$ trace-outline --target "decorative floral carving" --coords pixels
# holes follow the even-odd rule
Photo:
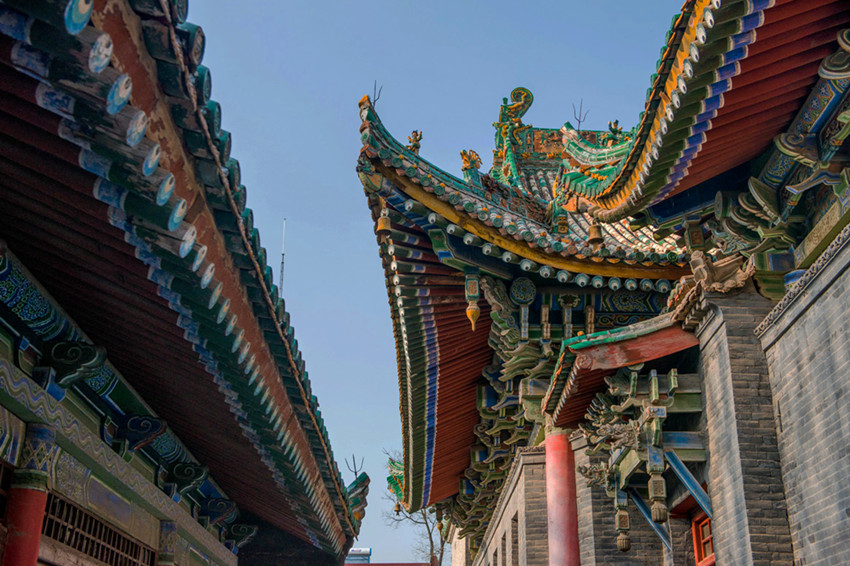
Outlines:
[[[53,489],[65,495],[74,501],[82,503],[84,494],[83,490],[89,471],[85,466],[68,453],[64,451],[59,451],[55,459],[53,479]]]
[[[516,304],[523,305],[530,304],[534,299],[536,295],[536,287],[532,281],[525,277],[520,277],[515,280],[511,286],[510,291],[510,297]]]

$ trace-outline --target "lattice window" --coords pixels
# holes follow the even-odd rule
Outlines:
[[[695,554],[697,566],[715,566],[715,557],[712,528],[710,519],[703,513],[701,513],[692,520],[692,526]]]
[[[156,552],[151,548],[124,535],[120,531],[63,497],[50,493],[48,497],[47,506],[42,531],[43,535],[68,546],[110,566],[154,566],[156,561]]]

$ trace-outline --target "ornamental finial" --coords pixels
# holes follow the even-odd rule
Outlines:
[[[477,303],[480,297],[479,275],[477,270],[470,270],[465,277],[465,295],[468,305],[466,309],[466,315],[471,324],[471,328],[474,333],[476,324],[481,311]]]
[[[474,333],[475,330],[476,322],[480,315],[480,307],[476,304],[470,303],[466,310],[466,315],[471,324],[471,328]]]

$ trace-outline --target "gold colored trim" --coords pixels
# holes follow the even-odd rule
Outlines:
[[[377,164],[377,169],[412,198],[466,231],[519,256],[546,265],[576,273],[629,278],[668,279],[672,281],[691,274],[689,267],[681,266],[650,267],[640,265],[601,263],[566,258],[548,254],[534,249],[523,243],[504,237],[495,229],[475,221],[468,216],[457,211],[452,206],[427,192],[411,180]]]

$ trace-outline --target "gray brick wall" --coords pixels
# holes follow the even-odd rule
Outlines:
[[[695,562],[691,524],[691,519],[673,518],[671,517],[667,524],[667,529],[671,539],[672,550],[664,549],[664,555],[663,566],[694,566]]]
[[[779,419],[778,439],[795,557],[795,566],[817,566],[848,563],[847,539],[850,534],[850,397],[850,318],[847,313],[850,308],[850,246],[843,244],[831,254],[818,261],[807,281],[771,316],[762,329],[761,341],[767,355],[774,406]]]
[[[601,487],[588,487],[583,477],[577,473],[577,501],[579,520],[579,537],[581,566],[590,566],[626,565],[633,566],[656,566],[662,563],[663,546],[658,537],[632,504],[629,508],[632,549],[625,553],[618,550],[616,545],[617,533],[614,521],[614,504]],[[582,438],[572,440],[576,467],[602,461],[608,456],[600,454],[589,456],[585,453],[586,444]]]
[[[520,564],[529,566],[540,565],[548,565],[548,522],[546,492],[545,463],[545,454],[543,453],[542,464],[524,466],[522,477],[525,497],[524,517],[520,517],[519,524],[520,539],[524,538],[524,554],[522,544],[520,548]],[[504,522],[507,528],[508,520]],[[525,558],[523,563],[523,553]]]
[[[753,331],[775,304],[757,294],[751,282],[742,291],[708,296],[712,310],[698,330],[701,352],[701,371],[704,387],[709,459],[707,470],[709,493],[714,511],[713,528],[717,563],[741,565],[791,565],[793,560],[790,535],[777,441],[777,435],[766,358]]]
[[[491,523],[480,549],[472,563],[475,566],[483,566],[491,562],[494,554],[500,558],[502,536],[506,538],[505,566],[548,566],[548,542],[545,479],[545,450],[541,447],[520,450],[515,460],[503,491],[496,506]],[[517,520],[516,537],[513,532],[512,521],[515,516]],[[513,558],[516,554],[518,559],[516,564]]]
[[[453,530],[451,538],[451,566],[471,566],[472,560],[469,550],[468,544],[469,540],[468,538],[459,538],[457,535],[457,530]]]

